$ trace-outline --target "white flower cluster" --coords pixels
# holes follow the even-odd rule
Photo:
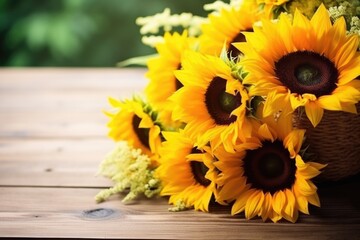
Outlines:
[[[360,34],[360,18],[358,16],[354,16],[354,18],[353,16],[350,24],[351,25],[350,32],[358,32],[356,33]]]
[[[348,3],[345,3],[345,4],[337,6],[331,7],[330,7],[328,11],[329,11],[331,18],[333,21],[343,16],[347,15],[347,13]]]
[[[220,10],[225,8],[226,9],[234,8],[239,7],[242,3],[243,5],[243,0],[231,0],[229,4],[219,0],[218,0],[213,3],[207,4],[204,5],[204,9],[207,11],[210,11],[214,13],[219,12],[220,12]]]
[[[141,26],[140,33],[143,35],[142,42],[146,45],[153,47],[159,42],[163,41],[161,30],[165,32],[169,32],[175,27],[181,27],[188,30],[189,36],[198,36],[201,31],[200,26],[205,20],[205,18],[194,15],[190,13],[172,14],[169,8],[165,8],[163,12],[150,16],[144,17],[140,17],[136,19],[136,24]],[[152,34],[149,36],[144,36],[147,34]],[[160,33],[161,36],[155,35]]]
[[[197,16],[190,13],[172,14],[170,8],[165,8],[163,12],[150,16],[144,17],[140,17],[136,19],[136,24],[141,26],[140,33],[143,35],[142,40],[143,44],[151,47],[155,47],[159,43],[163,42],[163,35],[160,31],[168,32],[172,31],[176,27],[180,27],[187,30],[189,36],[199,36],[201,33],[201,25],[208,19],[203,17]],[[236,7],[240,6],[243,2],[243,0],[230,0],[230,3],[225,3],[222,1],[218,0],[213,3],[207,4],[204,5],[204,9],[211,12],[215,14],[224,8],[229,8]]]

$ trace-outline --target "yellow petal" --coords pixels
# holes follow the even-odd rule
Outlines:
[[[245,179],[242,178],[244,177],[237,177],[232,179],[231,179],[220,189],[218,197],[219,197],[219,199],[223,201],[230,200],[234,199],[237,195],[241,194],[241,192],[245,190],[246,185]]]
[[[300,212],[301,211],[302,213],[309,214],[308,206],[308,202],[306,198],[302,196],[297,196],[296,199],[297,206]]]
[[[319,106],[323,108],[324,109],[338,111],[342,110],[342,107],[339,98],[335,95],[325,95],[318,98]]]
[[[328,164],[323,164],[315,162],[308,162],[306,163],[319,170],[320,170],[326,167],[327,165]]]
[[[150,128],[154,125],[152,119],[149,117],[151,116],[145,115],[142,118],[140,123],[139,124],[139,128]]]
[[[322,171],[318,170],[322,168],[318,168],[308,163],[307,163],[302,167],[298,167],[297,171],[299,172],[304,179],[308,180],[313,178],[319,175],[321,172]]]
[[[272,91],[267,95],[266,100],[264,106],[263,112],[263,116],[266,117],[267,117],[280,110],[285,108],[287,108],[283,106],[287,104],[287,101],[285,101],[286,97],[287,94],[281,94],[276,92],[278,91]]]
[[[308,202],[309,202],[313,205],[319,207],[320,207],[320,200],[317,193],[316,193],[312,195],[307,197]]]
[[[301,106],[304,106],[308,100],[301,97],[296,96],[293,94],[291,94],[290,97],[290,103],[293,110],[294,110]]]
[[[337,53],[336,59],[338,59],[337,63],[337,68],[340,69],[341,69],[346,65],[353,60],[354,60],[354,55],[356,54],[356,50],[359,44],[359,41],[358,36],[354,35],[353,35],[349,37],[348,40]],[[345,18],[339,18],[342,19],[337,21],[342,22],[343,28],[346,28],[346,23],[344,19]]]
[[[296,205],[297,209],[303,213],[308,214],[309,214],[308,205],[308,201],[306,196],[303,196],[299,189],[299,188],[295,183],[292,188],[293,193],[294,193],[296,201]]]
[[[341,106],[342,107],[342,111],[351,113],[356,114],[358,113],[355,104],[349,103],[342,103]]]
[[[349,83],[350,84],[339,86],[333,91],[332,95],[336,96],[342,104],[344,102],[356,104],[360,99],[360,86],[358,87],[356,86],[359,81],[358,80],[354,80]]]
[[[291,222],[295,223],[298,215],[294,213],[298,211],[297,210],[295,207],[296,201],[293,192],[288,189],[285,189],[285,194],[287,199],[285,207],[283,213],[284,218]]]
[[[204,212],[208,212],[208,208],[211,198],[212,194],[213,194],[210,188],[206,190],[199,199],[201,199],[201,201],[195,201],[194,205],[194,209],[197,210],[203,211]]]
[[[295,158],[296,156],[299,152],[302,145],[305,133],[305,130],[300,129],[296,129],[292,131],[285,137],[284,142],[285,147],[289,150],[290,156],[291,158]]]
[[[109,96],[108,100],[111,106],[114,107],[119,107],[121,105],[120,101],[114,98],[110,97]]]
[[[273,197],[273,209],[278,215],[282,216],[282,212],[284,211],[284,207],[286,203],[286,198],[285,193],[281,190],[276,192],[275,193]]]
[[[266,124],[262,124],[259,129],[258,132],[262,137],[268,140],[271,140],[273,142],[276,138],[276,133],[270,129],[268,125]]]
[[[265,193],[263,205],[261,210],[260,215],[263,221],[265,222],[269,217],[272,210],[272,195],[268,192],[266,193]]]
[[[326,32],[328,32],[331,27],[331,22],[329,16],[329,14],[324,4],[321,4],[320,6],[314,14],[311,20],[311,24],[312,24],[314,29],[316,29],[318,35],[321,36]]]
[[[277,131],[280,138],[283,139],[292,131],[293,127],[293,113],[292,115],[293,110],[291,108],[290,103],[287,108],[283,110],[277,120],[276,131]]]
[[[259,191],[256,191],[251,195],[246,203],[245,210],[245,217],[248,219],[250,219],[258,215],[260,212],[261,211],[264,199],[264,194],[262,191],[258,190]]]
[[[274,211],[275,210],[272,210],[269,215],[269,217],[272,221],[276,223],[277,222],[282,219],[282,216]]]
[[[322,118],[324,110],[315,102],[313,101],[309,101],[305,106],[305,111],[308,118],[314,127],[315,127],[318,125]]]
[[[295,29],[297,30],[291,32],[296,32],[296,35],[302,37],[295,37],[291,40],[293,40],[293,44],[298,48],[296,49],[309,49],[309,48],[311,44],[311,39],[313,39],[314,33],[313,27],[311,25],[309,20],[298,10],[296,10],[294,15],[293,26],[292,30]]]
[[[316,193],[317,188],[316,187],[311,181],[305,179],[301,176],[297,175],[295,184],[298,186],[298,191],[299,189],[300,194],[307,197],[313,195],[315,193]]]
[[[344,69],[345,70],[341,70],[339,78],[338,83],[339,86],[346,85],[350,83],[359,76],[360,68],[360,58],[358,54],[358,57],[353,59],[352,60],[352,61],[348,63]],[[358,37],[355,35],[353,35],[353,37]]]
[[[246,203],[248,200],[251,194],[252,194],[257,190],[251,189],[247,190],[246,192],[246,190],[238,197],[237,198],[235,202],[232,207],[231,211],[231,215],[234,215],[244,211]]]

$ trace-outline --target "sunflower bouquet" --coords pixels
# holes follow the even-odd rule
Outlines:
[[[115,185],[98,193],[96,200],[100,202],[115,193],[128,192],[123,201],[130,201],[143,194],[148,197],[159,196],[169,196],[170,210],[177,211],[192,208],[208,213],[210,204],[230,205],[232,215],[243,214],[247,220],[256,217],[277,222],[282,218],[295,223],[300,213],[309,214],[308,205],[321,206],[315,182],[329,168],[336,173],[343,163],[334,164],[320,152],[328,152],[344,138],[353,157],[349,163],[354,174],[360,172],[359,153],[360,122],[358,113],[360,96],[360,54],[359,50],[360,28],[360,1],[245,0],[239,1],[231,0],[229,4],[219,1],[203,6],[211,13],[204,18],[187,13],[171,15],[169,8],[153,16],[138,19],[144,43],[155,47],[157,54],[148,59],[146,76],[149,80],[143,95],[124,100],[110,99],[112,109],[106,112],[109,117],[109,135],[116,143],[116,147],[101,164],[99,173],[112,179]],[[350,130],[335,138],[330,137],[340,130],[326,116],[335,112],[337,122],[342,115],[341,125],[350,125]],[[343,147],[334,155],[338,158],[346,158],[347,150]],[[322,125],[331,125],[325,131]],[[181,28],[182,32],[173,30]]]

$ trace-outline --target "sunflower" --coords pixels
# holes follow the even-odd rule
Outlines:
[[[252,127],[251,121],[246,116],[246,107],[249,97],[243,85],[231,75],[231,68],[224,62],[220,58],[189,51],[185,56],[183,63],[183,69],[176,71],[175,75],[184,86],[172,95],[171,99],[174,103],[173,118],[185,122],[191,138],[195,141],[197,146],[202,147],[211,141],[215,148],[222,143],[224,144],[226,149],[231,151],[238,138],[245,142],[247,137],[251,135]]]
[[[146,96],[151,105],[156,109],[161,109],[162,112],[167,111],[171,111],[172,107],[167,100],[176,90],[182,87],[182,85],[176,78],[174,74],[175,70],[181,69],[181,60],[183,52],[194,47],[195,39],[188,37],[187,33],[185,30],[182,35],[178,33],[171,34],[167,32],[164,36],[164,42],[160,43],[155,47],[159,55],[155,58],[150,59],[147,64],[148,66],[148,71],[145,76],[150,80],[145,90]]]
[[[256,12],[256,3],[249,1],[239,6],[234,6],[227,8],[223,8],[218,12],[211,13],[208,17],[208,22],[202,25],[202,34],[200,37],[200,52],[211,55],[219,56],[225,43],[228,50],[228,57],[236,58],[241,52],[231,44],[234,42],[241,42],[245,41],[244,31],[252,31],[252,25],[260,18]]]
[[[314,127],[321,121],[324,109],[329,110],[344,111],[356,113],[355,105],[360,99],[360,82],[354,79],[360,75],[360,53],[356,51],[359,44],[359,37],[355,35],[346,35],[346,23],[343,18],[338,19],[332,26],[327,9],[322,4],[310,20],[296,10],[292,24],[287,16],[282,14],[277,24],[264,19],[262,28],[256,28],[253,33],[245,33],[247,42],[233,44],[245,54],[242,65],[249,73],[244,80],[244,84],[250,84],[254,86],[249,90],[250,95],[258,95],[267,96],[265,107],[265,115],[269,115],[279,110],[283,105],[290,104],[293,110],[303,105],[307,116]]]
[[[108,124],[109,132],[109,137],[116,141],[127,141],[132,147],[141,149],[147,155],[151,156],[157,153],[161,144],[160,127],[158,123],[155,123],[156,115],[142,100],[136,98],[129,100],[121,101],[111,98],[110,97],[109,101],[114,110],[105,113],[111,118]]]
[[[179,202],[183,202],[186,208],[194,207],[195,210],[199,210],[207,212],[211,198],[212,198],[215,185],[212,179],[217,174],[211,160],[202,158],[201,151],[194,147],[193,141],[189,138],[184,130],[180,130],[179,132],[165,132],[163,133],[166,140],[163,144],[161,155],[159,160],[160,164],[156,171],[157,175],[163,184],[163,188],[160,194],[163,196],[170,196],[169,201],[170,204],[176,204]]]
[[[259,215],[265,222],[268,218],[275,222],[283,218],[292,222],[296,222],[299,211],[309,215],[308,206],[308,202],[316,206],[320,206],[317,190],[316,186],[312,183],[311,179],[319,174],[324,165],[313,162],[304,162],[299,153],[302,147],[305,131],[306,130],[296,129],[286,133],[283,128],[284,121],[280,124],[274,122],[272,117],[268,119],[273,122],[265,123],[259,128],[258,137],[252,139],[246,143],[242,143],[236,146],[237,151],[234,153],[219,152],[215,151],[215,155],[218,160],[214,164],[220,173],[216,178],[216,183],[219,187],[216,195],[218,202],[224,202],[233,203],[231,211],[232,215],[244,212],[247,220]],[[291,126],[291,119],[285,116],[288,120],[287,126]]]

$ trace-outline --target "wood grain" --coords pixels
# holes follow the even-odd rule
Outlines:
[[[125,98],[130,97],[135,93],[140,93],[146,82],[144,78],[145,70],[141,69],[134,71],[126,69],[104,69],[100,70],[90,69],[85,70],[73,69],[41,69],[41,71],[34,69],[2,69],[0,73],[0,137],[12,138],[13,137],[28,137],[33,138],[40,137],[44,138],[65,137],[104,137],[107,131],[105,126],[107,119],[102,111],[110,108],[107,100],[109,96]]]
[[[124,205],[117,196],[108,201],[98,205],[94,203],[93,196],[97,193],[98,189],[48,188],[0,188],[2,194],[0,198],[0,218],[2,222],[0,226],[0,232],[6,237],[16,236],[21,237],[29,236],[40,237],[63,237],[106,238],[179,239],[273,239],[285,238],[292,239],[355,239],[356,234],[360,234],[360,223],[353,221],[360,212],[349,212],[346,206],[340,204],[336,205],[336,214],[330,217],[319,215],[315,218],[310,216],[302,216],[297,224],[282,222],[276,224],[264,223],[260,220],[247,221],[242,218],[230,216],[228,209],[220,208],[216,209],[211,213],[196,212],[192,210],[176,213],[167,212],[166,199],[162,198],[149,201],[144,199],[129,205]],[[324,206],[323,211],[333,210],[328,206]],[[10,199],[17,199],[16,203]],[[343,220],[339,222],[340,216]]]
[[[110,108],[107,100],[108,96],[119,97],[130,97],[133,93],[141,91],[146,82],[144,78],[145,69],[130,70],[126,69],[103,69],[99,70],[89,69],[0,69],[0,186],[53,186],[64,187],[68,186],[103,187],[111,185],[109,180],[95,176],[98,166],[105,155],[113,146],[112,142],[106,138],[107,131],[106,124],[108,120],[102,111]]]
[[[143,199],[125,206],[121,201],[121,196],[113,196],[109,201],[99,204],[95,204],[94,197],[102,188],[111,186],[111,181],[102,177],[95,177],[98,166],[104,157],[114,146],[113,142],[106,137],[107,129],[105,125],[108,119],[103,115],[102,110],[110,108],[106,97],[111,96],[125,98],[142,91],[147,82],[144,77],[145,69],[65,69],[57,68],[33,69],[0,69],[0,237],[43,238],[98,238],[147,239],[360,239],[360,177],[358,176],[336,183],[319,184],[319,192],[322,204],[321,208],[310,207],[311,215],[301,215],[297,224],[292,224],[284,221],[274,224],[269,222],[263,223],[260,219],[244,220],[244,216],[230,216],[228,207],[211,206],[211,213],[196,212],[192,210],[178,213],[168,212],[167,198]]]
[[[72,138],[68,139],[31,139],[27,137],[23,139],[14,138],[5,140],[0,138],[0,186],[24,186],[28,185],[35,186],[56,186],[63,187],[67,186],[100,187],[106,187],[110,186],[110,181],[100,176],[96,177],[95,175],[100,162],[113,147],[113,142],[104,138],[82,138],[76,139]]]

